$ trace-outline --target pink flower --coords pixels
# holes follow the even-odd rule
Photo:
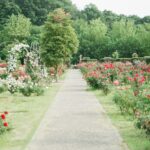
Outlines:
[[[117,80],[116,80],[112,83],[116,86],[117,86],[121,83]]]
[[[139,81],[141,84],[145,82],[145,77],[143,75]]]
[[[135,77],[139,77],[139,74],[135,74]]]

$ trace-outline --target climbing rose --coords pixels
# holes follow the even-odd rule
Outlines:
[[[6,122],[5,121],[3,125],[6,127],[8,127],[8,123]]]
[[[2,113],[1,118],[2,119],[4,120],[6,118],[4,113],[3,115]]]
[[[116,80],[112,83],[116,86],[118,86],[120,84],[118,80]]]

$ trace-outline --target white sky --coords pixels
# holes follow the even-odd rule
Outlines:
[[[106,9],[106,10],[110,10],[114,12],[115,13],[119,14],[132,15],[137,15],[141,17],[147,16],[150,15],[150,0],[72,0],[73,4],[77,4],[76,5],[79,9],[83,9],[85,6],[86,5],[92,3],[94,4],[102,11]]]

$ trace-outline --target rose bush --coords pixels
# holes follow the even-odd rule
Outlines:
[[[150,134],[150,116],[149,118],[150,112],[150,65],[148,65],[144,62],[140,62],[136,64],[129,62],[116,62],[112,63],[110,62],[100,63],[96,62],[92,63],[91,62],[89,63],[82,63],[78,65],[78,68],[80,68],[83,75],[89,85],[95,89],[101,89],[107,95],[113,87],[115,93],[113,98],[114,102],[118,105],[122,113],[131,115],[135,118],[138,128],[145,129],[146,133]]]

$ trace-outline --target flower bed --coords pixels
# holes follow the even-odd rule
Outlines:
[[[113,63],[109,62],[103,63],[99,63],[93,62],[95,63],[82,63],[77,66],[81,69],[85,79],[90,86],[95,89],[101,89],[104,93],[106,96],[113,88],[116,91],[113,98],[114,102],[118,105],[122,113],[131,115],[135,118],[137,127],[145,130],[147,134],[150,134],[150,81],[150,66],[143,62],[141,62],[135,65],[129,62],[121,63],[123,62],[117,62]]]

